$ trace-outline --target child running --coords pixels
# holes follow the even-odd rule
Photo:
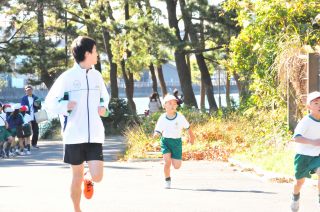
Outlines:
[[[13,141],[13,138],[7,129],[8,128],[8,124],[6,120],[6,113],[2,111],[3,107],[2,103],[0,103],[0,151],[1,149],[0,155],[5,158],[9,158],[9,150],[10,146]]]
[[[299,210],[299,206],[300,192],[301,188],[305,181],[305,177],[310,178],[312,174],[316,173],[318,175],[319,205],[320,203],[320,155],[319,157],[320,151],[320,92],[313,92],[308,94],[307,99],[307,108],[309,109],[310,113],[303,118],[298,124],[294,132],[294,140],[296,143],[296,154],[294,159],[295,177],[296,180],[294,186],[291,205],[291,210],[295,212]]]
[[[108,105],[109,97],[104,81],[100,72],[94,69],[94,65],[97,64],[98,55],[95,41],[90,37],[80,36],[73,41],[71,48],[73,56],[75,60],[73,67],[60,75],[51,88],[46,98],[45,103],[47,110],[54,114],[59,114],[64,120],[62,125],[64,148],[64,162],[70,164],[72,171],[71,196],[75,212],[81,212],[80,203],[82,190],[80,185],[84,185],[83,191],[86,198],[89,199],[93,196],[93,182],[100,182],[103,177],[103,155],[102,146],[105,138],[104,127],[100,116],[104,116]],[[88,164],[89,171],[84,172],[84,164],[85,160]]]
[[[192,145],[193,144],[195,137],[190,127],[190,125],[186,119],[182,114],[177,112],[177,99],[173,95],[167,94],[163,101],[163,106],[166,112],[160,116],[158,120],[155,128],[154,137],[161,136],[161,150],[163,155],[164,163],[165,188],[171,188],[171,179],[170,170],[171,164],[175,169],[179,169],[181,167],[182,153],[182,142],[181,135],[183,129],[188,129],[189,141]]]

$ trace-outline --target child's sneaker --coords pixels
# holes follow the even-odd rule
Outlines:
[[[84,186],[83,191],[84,195],[87,199],[91,199],[93,195],[94,191],[94,187],[93,187],[94,185],[91,178],[87,175],[89,175],[87,171],[84,175],[84,179],[83,182]]]
[[[26,151],[27,156],[28,155],[31,155],[31,152],[30,151]]]
[[[167,180],[166,179],[164,188],[166,189],[170,189],[171,187],[171,180]]]
[[[299,209],[299,200],[296,201],[292,200],[291,205],[291,211],[293,212],[297,212]]]
[[[24,156],[25,155],[24,151],[20,151],[19,155]]]

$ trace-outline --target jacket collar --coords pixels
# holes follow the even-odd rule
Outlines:
[[[83,69],[79,64],[75,62],[73,67],[77,70],[86,71],[89,69]],[[88,70],[94,69],[94,66],[93,66]]]

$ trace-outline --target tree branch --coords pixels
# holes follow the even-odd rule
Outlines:
[[[15,38],[14,37],[19,33],[17,32],[21,31],[25,24],[29,22],[31,19],[29,19],[29,20],[25,22],[25,23],[21,25],[19,29],[17,29],[13,35],[7,40],[5,41],[1,41],[0,44],[6,44],[10,43],[11,40]]]
[[[217,46],[217,47],[205,49],[201,49],[189,50],[184,50],[183,53],[187,54],[194,53],[195,53],[195,54],[204,52],[213,51],[223,48],[225,46]]]

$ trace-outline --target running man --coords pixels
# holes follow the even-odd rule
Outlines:
[[[104,127],[100,117],[105,115],[109,99],[109,96],[101,74],[94,69],[98,56],[96,46],[96,42],[90,37],[80,36],[73,41],[71,48],[75,62],[73,67],[60,75],[50,90],[45,100],[45,104],[48,111],[55,114],[59,114],[62,125],[62,131],[64,146],[64,162],[71,165],[72,172],[71,195],[75,212],[81,212],[80,204],[82,189],[81,187],[83,182],[83,193],[88,200],[93,196],[93,182],[100,182],[103,177],[103,155],[102,146],[105,138]],[[87,162],[89,170],[84,173],[84,162]]]

